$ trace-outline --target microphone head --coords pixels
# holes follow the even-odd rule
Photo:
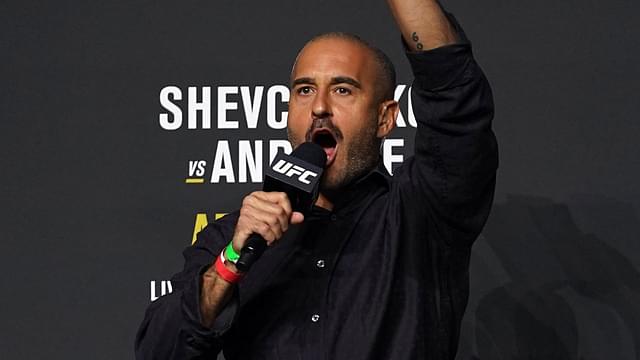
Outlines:
[[[327,160],[327,156],[324,150],[320,145],[310,142],[304,142],[297,147],[291,154],[291,156],[301,159],[320,168],[325,168]]]
[[[264,191],[278,191],[285,192],[291,202],[293,210],[306,214],[310,211],[318,196],[321,179],[327,159],[326,154],[322,147],[314,143],[306,142],[296,148],[291,155],[287,155],[283,152],[278,153],[270,166],[266,169],[264,185],[263,187]]]

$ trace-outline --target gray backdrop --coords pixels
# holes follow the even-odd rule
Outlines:
[[[383,1],[111,1],[102,2],[18,1],[0,3],[1,215],[2,315],[0,343],[4,359],[132,359],[133,337],[150,299],[151,280],[157,285],[182,267],[181,251],[190,244],[197,212],[209,215],[236,209],[243,194],[261,185],[256,183],[210,184],[186,184],[188,160],[205,159],[211,167],[219,139],[229,139],[232,156],[237,156],[237,140],[285,139],[284,131],[266,127],[266,98],[262,100],[257,129],[246,129],[242,110],[232,113],[241,125],[237,130],[190,128],[167,131],[159,125],[160,91],[169,84],[182,89],[184,114],[188,87],[212,87],[212,123],[216,122],[216,89],[220,86],[268,87],[286,83],[293,57],[304,41],[314,34],[334,30],[353,31],[386,50],[396,64],[401,85],[411,81],[396,29]],[[458,359],[640,359],[640,231],[638,209],[640,203],[638,93],[640,50],[637,18],[640,2],[628,0],[592,1],[483,1],[451,0],[443,3],[459,19],[473,43],[476,57],[492,82],[496,104],[495,130],[500,144],[500,163],[495,206],[482,236],[475,245],[471,268],[472,293],[465,319]],[[406,147],[396,152],[411,154],[412,128],[397,130],[393,136],[406,139]],[[280,99],[275,110],[287,110]]]

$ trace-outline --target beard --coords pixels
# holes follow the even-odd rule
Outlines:
[[[337,157],[330,168],[326,169],[320,183],[320,191],[328,195],[338,193],[373,169],[378,162],[379,156],[380,139],[376,137],[377,129],[375,126],[365,126],[361,128],[359,132],[352,137],[351,141],[345,142],[341,132],[328,118],[321,118],[315,120],[305,135],[305,141],[312,141],[311,135],[316,128],[326,128],[332,133],[340,145],[340,153],[336,156],[344,156],[344,163],[342,167],[336,167],[338,158]],[[302,143],[301,139],[288,132],[288,139],[294,148]],[[369,124],[376,124],[376,120],[371,120]]]
[[[375,135],[375,127],[373,132],[365,127],[362,132],[354,137],[352,142],[348,144],[342,143],[348,148],[340,150],[346,151],[346,161],[343,167],[337,167],[333,166],[326,172],[321,181],[320,190],[326,192],[338,192],[351,184],[366,174],[376,165],[378,158],[379,139]]]

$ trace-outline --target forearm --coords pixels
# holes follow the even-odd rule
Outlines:
[[[448,20],[444,12],[436,0],[387,0],[388,4],[405,41],[411,50],[416,51],[428,50],[457,42],[457,35],[452,25]]]
[[[229,242],[238,217],[238,213],[232,213],[209,225],[199,232],[196,243],[186,248],[183,254],[185,261],[184,269],[172,277],[173,292],[164,296],[150,304],[136,337],[136,359],[188,359],[215,358],[222,347],[222,336],[232,327],[238,307],[237,287],[218,279],[212,264],[220,252]]]
[[[171,278],[174,285],[174,291],[151,303],[145,314],[145,317],[137,333],[135,345],[137,359],[199,359],[207,357],[215,358],[222,347],[221,336],[230,328],[238,305],[232,298],[224,300],[224,308],[217,309],[213,321],[207,327],[203,323],[200,302],[205,269],[199,270],[190,266],[184,271]]]
[[[202,320],[202,325],[209,328],[212,326],[217,316],[231,298],[234,285],[220,278],[215,271],[214,266],[212,266],[202,275],[202,286],[200,302],[200,308]]]

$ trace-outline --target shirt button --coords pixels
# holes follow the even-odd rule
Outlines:
[[[311,318],[312,322],[318,322],[320,317],[318,314],[313,314]]]
[[[316,266],[319,268],[324,268],[325,266],[325,261],[321,259],[316,262]]]
[[[332,216],[331,214],[331,219],[332,221],[336,221],[337,219],[337,217],[334,213]]]

